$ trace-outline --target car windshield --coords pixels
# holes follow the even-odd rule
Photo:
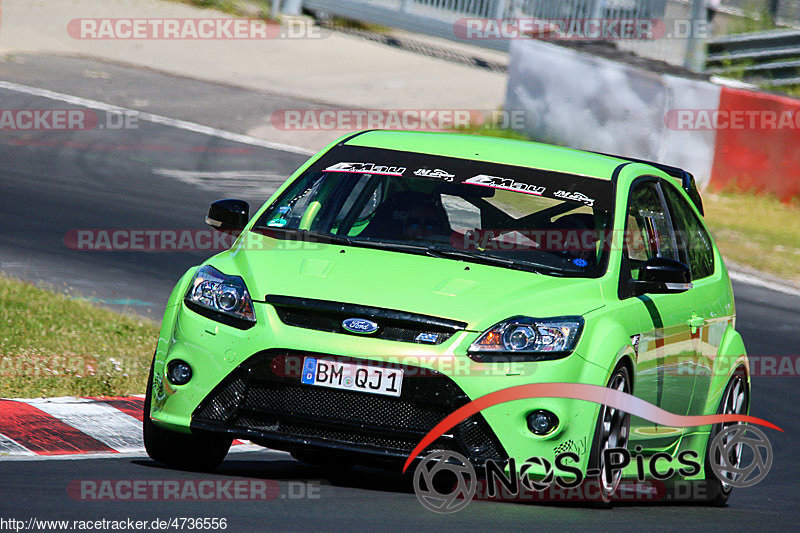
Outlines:
[[[602,275],[607,261],[603,237],[610,224],[613,191],[611,181],[529,168],[373,148],[342,147],[326,154],[293,182],[261,215],[252,229],[276,238],[320,240],[350,246],[370,247],[532,271],[549,275],[591,277]]]

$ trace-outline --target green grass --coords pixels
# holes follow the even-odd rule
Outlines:
[[[238,14],[239,4],[234,0],[179,0],[185,3],[199,7],[216,9],[223,12],[231,14]]]
[[[119,395],[144,393],[150,364],[158,336],[158,324],[136,316],[120,314],[101,307],[0,275],[0,323],[3,327],[0,337],[0,397],[30,397],[72,395]]]
[[[800,98],[800,85],[792,85],[788,86],[784,86],[779,88],[775,88],[774,90],[778,90],[792,97],[796,98]]]
[[[327,24],[329,26],[335,29],[350,29],[383,34],[386,33],[390,33],[392,29],[386,26],[341,17],[337,16],[333,16]]]
[[[703,197],[706,214],[705,218],[721,252],[727,260],[790,280],[800,284],[800,206],[796,204],[785,204],[772,197],[742,192],[707,193]]]
[[[728,28],[728,34],[738,34],[770,30],[776,28],[775,22],[766,6],[766,2],[759,2],[753,1],[744,6],[745,16],[734,20]]]

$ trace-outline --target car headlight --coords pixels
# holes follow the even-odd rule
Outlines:
[[[213,267],[207,265],[198,269],[191,283],[184,300],[187,306],[200,314],[240,329],[246,329],[252,326],[256,321],[252,301],[242,278],[238,276],[225,275]]]
[[[470,347],[468,353],[472,359],[480,362],[503,361],[531,361],[557,358],[565,356],[572,352],[580,336],[584,322],[582,317],[574,316],[541,319],[521,316],[517,316],[503,321],[493,326],[483,333]]]

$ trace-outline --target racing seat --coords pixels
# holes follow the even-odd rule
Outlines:
[[[431,226],[435,234],[449,237],[451,231],[446,211],[440,202],[435,200],[431,195],[415,191],[403,191],[394,194],[377,208],[373,217],[369,224],[359,236],[370,239],[403,241],[408,240],[405,230],[409,214],[422,208],[429,208],[435,215],[425,222]]]
[[[594,215],[586,213],[575,213],[562,216],[551,223],[550,228],[564,232],[561,242],[566,242],[566,249],[558,251],[571,262],[581,268],[589,270],[594,269],[597,264],[597,253],[595,245],[599,240]],[[578,244],[576,248],[576,236]]]

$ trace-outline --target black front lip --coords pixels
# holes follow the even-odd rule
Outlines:
[[[408,459],[408,455],[394,450],[382,449],[364,444],[357,445],[315,438],[303,437],[287,434],[269,433],[239,428],[230,428],[204,422],[193,421],[190,427],[194,430],[226,434],[236,439],[249,440],[256,444],[269,448],[288,452],[303,451],[334,452],[338,455],[346,455],[366,464],[373,463],[381,463],[399,467]],[[470,458],[471,463],[480,466],[490,459],[484,458]],[[413,459],[412,466],[423,458],[425,454],[421,454]]]
[[[193,430],[228,434],[232,437],[246,439],[271,448],[292,452],[298,450],[315,450],[354,455],[366,461],[405,462],[413,449],[434,426],[457,408],[468,403],[469,399],[451,379],[433,370],[405,365],[390,365],[412,370],[405,379],[401,397],[388,397],[300,384],[299,378],[275,374],[272,366],[278,356],[312,356],[324,358],[334,356],[289,350],[266,350],[255,354],[242,363],[208,395],[193,413],[191,426]],[[421,458],[431,451],[444,449],[459,452],[477,466],[492,460],[504,463],[509,457],[481,414],[476,414],[438,439],[416,458]],[[348,358],[363,364],[387,364],[360,359]]]

